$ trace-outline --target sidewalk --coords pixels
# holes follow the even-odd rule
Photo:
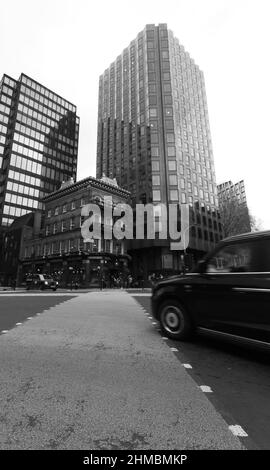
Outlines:
[[[127,292],[118,290],[88,293],[58,305],[17,327],[0,337],[0,364],[1,372],[0,405],[0,449],[142,449],[243,449],[241,441],[229,431],[228,426],[193,380],[146,316],[143,310]]]
[[[95,292],[101,292],[99,288],[95,287],[91,288],[87,288],[81,289],[83,288],[74,289],[64,288],[60,288],[55,291],[48,289],[44,290],[36,289],[28,290],[24,287],[19,287],[15,289],[8,287],[0,287],[0,294],[9,296],[14,295],[40,295],[44,296],[49,295],[57,295],[70,294],[74,295],[85,294]],[[149,288],[142,289],[134,288],[127,288],[129,289],[121,288],[103,288],[102,292],[121,292],[125,291],[133,295],[139,296],[142,295],[147,295],[147,296],[151,295],[151,289]]]
[[[3,292],[17,292],[17,291],[21,292],[27,290],[23,287],[16,287],[15,291],[13,287],[5,286],[0,286],[0,293]]]

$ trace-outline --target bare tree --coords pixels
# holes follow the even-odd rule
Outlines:
[[[256,217],[252,215],[250,215],[250,220],[251,230],[252,232],[256,232],[262,230],[263,230],[262,223],[262,221]]]
[[[251,223],[248,209],[246,204],[241,204],[235,199],[228,199],[221,204],[220,209],[221,220],[223,225],[224,235],[226,237],[243,233],[251,232]]]

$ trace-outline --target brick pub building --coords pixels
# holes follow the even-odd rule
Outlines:
[[[81,214],[82,207],[90,203],[94,203],[98,205],[101,211],[101,217],[98,221],[103,229],[104,224],[111,224],[110,220],[104,220],[103,214],[104,204],[104,196],[111,196],[113,206],[120,203],[128,203],[130,195],[128,191],[120,188],[114,180],[107,178],[96,179],[91,176],[75,183],[72,179],[63,183],[60,189],[43,198],[44,208],[44,213],[38,211],[35,213],[36,223],[24,233],[24,237],[21,242],[17,280],[18,284],[24,283],[27,275],[35,273],[43,273],[50,274],[59,281],[60,286],[66,287],[76,284],[82,287],[88,287],[99,285],[101,276],[106,287],[114,286],[115,279],[120,279],[125,286],[129,270],[128,264],[130,259],[126,252],[124,240],[107,240],[102,237],[85,243],[81,234],[81,227],[84,220]]]

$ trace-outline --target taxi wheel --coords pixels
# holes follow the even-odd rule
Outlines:
[[[191,319],[185,309],[180,303],[173,299],[164,301],[160,307],[159,312],[159,319],[161,328],[166,335],[171,338],[177,340],[188,340],[191,338],[193,331],[193,327]]]

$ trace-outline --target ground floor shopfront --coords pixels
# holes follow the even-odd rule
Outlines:
[[[59,286],[64,288],[77,287],[85,288],[98,286],[109,287],[128,286],[130,271],[130,256],[125,254],[119,255],[105,252],[103,253],[94,253],[88,254],[80,252],[62,255],[42,257],[38,258],[22,260],[19,265],[17,276],[17,285],[24,285],[27,277],[32,274],[47,274],[51,276],[59,282]]]
[[[183,273],[191,270],[206,253],[206,251],[192,248],[188,248],[185,250],[178,250],[172,251],[166,242],[165,242],[163,246],[152,246],[144,247],[143,244],[137,248],[128,250],[132,260],[130,264],[132,273],[134,277],[147,283],[151,275],[157,278]]]

